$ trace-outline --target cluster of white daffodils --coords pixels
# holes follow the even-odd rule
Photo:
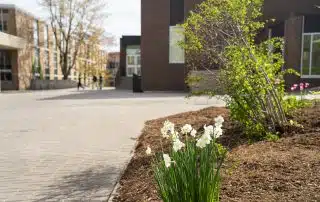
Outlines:
[[[210,144],[212,140],[212,136],[215,138],[219,138],[222,134],[223,133],[222,129],[222,125],[224,121],[223,117],[221,116],[217,116],[219,117],[215,118],[215,127],[211,126],[213,125],[207,126],[205,124],[204,129],[204,133],[197,141],[196,146],[201,148],[205,148],[206,146],[206,145]]]
[[[185,147],[185,144],[182,142],[181,142],[179,138],[176,138],[173,142],[173,150],[176,152],[180,150],[184,147]]]
[[[207,147],[205,146],[211,143],[209,142],[211,142],[214,129],[213,126],[206,126],[205,124],[204,129],[204,133],[197,141],[196,146],[202,148]]]
[[[205,124],[204,128],[204,132],[202,136],[198,139],[197,138],[196,146],[200,148],[202,148],[206,147],[206,145],[210,144],[212,140],[212,137],[217,138],[219,138],[222,134],[223,133],[222,128],[222,123],[223,125],[224,120],[222,116],[218,116],[218,117],[214,119],[215,123],[214,128],[212,125],[206,126]],[[176,153],[177,152],[182,149],[186,145],[180,139],[179,134],[175,129],[175,124],[167,120],[168,121],[165,121],[163,126],[161,129],[161,133],[163,137],[167,139],[171,138],[173,142],[173,149]],[[189,135],[195,138],[197,134],[197,131],[189,124],[185,124],[181,129],[181,134],[185,135]],[[172,161],[169,155],[167,154],[163,154],[163,158],[165,163],[165,165],[167,168],[171,166]],[[146,152],[147,155],[151,155],[152,152],[150,147],[148,145]]]
[[[166,122],[165,120],[163,127],[161,129],[161,133],[164,138],[168,138],[171,136],[169,135],[174,135],[175,131],[175,129],[174,131],[175,126],[174,124],[167,120]]]

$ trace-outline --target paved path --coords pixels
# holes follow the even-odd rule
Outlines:
[[[114,185],[121,169],[130,156],[130,152],[140,131],[143,127],[144,121],[181,112],[203,108],[209,105],[223,105],[222,101],[211,100],[207,104],[207,99],[189,100],[187,104],[183,94],[161,93],[154,93],[134,94],[130,92],[110,90],[77,92],[73,90],[65,90],[24,93],[10,93],[0,94],[0,201],[67,201],[71,200],[98,201],[106,200]]]

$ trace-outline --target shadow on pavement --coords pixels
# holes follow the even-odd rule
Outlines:
[[[186,93],[162,92],[152,92],[138,93],[134,93],[131,91],[120,90],[116,90],[112,89],[113,90],[86,90],[74,91],[69,94],[65,95],[61,95],[53,97],[39,99],[40,101],[53,100],[71,100],[92,99],[123,99],[142,98],[155,98],[160,97],[158,98],[173,97],[182,97],[186,96]]]
[[[91,168],[81,172],[72,174],[59,179],[57,183],[51,185],[45,188],[46,192],[39,194],[41,195],[36,196],[37,200],[33,202],[54,201],[70,201],[68,200],[77,201],[81,201],[86,200],[90,201],[99,199],[105,199],[108,197],[116,182],[116,180],[119,174],[119,169],[112,167],[106,167],[102,168],[96,167],[98,168]]]

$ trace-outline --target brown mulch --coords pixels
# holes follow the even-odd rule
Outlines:
[[[225,118],[224,129],[224,135],[220,142],[231,150],[230,151],[222,171],[221,201],[241,201],[245,202],[258,201],[320,201],[320,107],[315,107],[301,110],[295,113],[290,118],[302,124],[304,128],[287,132],[283,138],[276,142],[268,142],[266,141],[250,144],[237,126],[229,120],[229,113],[227,109],[223,108],[215,108],[211,107],[203,110],[185,113],[146,122],[145,127],[140,137],[133,157],[120,181],[120,187],[118,190],[118,196],[112,201],[133,201],[142,202],[147,201],[160,202],[153,177],[151,167],[151,157],[146,156],[145,151],[148,145],[155,151],[161,151],[161,147],[160,140],[161,136],[159,131],[164,121],[168,119],[179,127],[187,123],[192,124],[193,128],[201,129],[204,124],[213,124],[216,116],[221,115]],[[162,144],[165,149],[171,144],[166,142]]]

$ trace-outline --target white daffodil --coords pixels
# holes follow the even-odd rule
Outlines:
[[[184,125],[181,129],[181,133],[185,135],[189,133],[193,130],[192,126],[189,124]]]
[[[171,159],[169,155],[167,154],[163,154],[163,157],[165,164],[166,167],[169,168],[171,164]]]
[[[214,130],[214,138],[218,138],[222,135],[223,131],[221,127],[215,127]]]
[[[174,141],[179,138],[179,133],[176,131],[173,132],[171,137],[172,141]]]
[[[148,146],[146,150],[146,154],[149,155],[151,155],[152,152],[150,147]]]
[[[204,129],[205,130],[204,133],[209,135],[213,135],[214,129],[212,125],[206,126],[205,124]]]
[[[206,147],[207,144],[206,143],[203,138],[201,138],[197,141],[196,146],[200,148],[201,148],[201,149]]]
[[[208,133],[204,133],[198,140],[196,144],[196,146],[202,148],[206,147],[206,145],[210,144],[210,143],[212,139],[210,134]]]
[[[198,132],[194,129],[193,129],[190,134],[191,136],[195,137],[197,133]]]
[[[168,134],[173,134],[174,132],[174,124],[167,120],[164,123],[162,128],[161,129],[161,133],[164,138],[168,138],[171,136]]]
[[[180,150],[184,147],[185,147],[185,144],[178,139],[180,138],[177,138],[173,143],[173,150],[176,152]]]
[[[217,117],[213,120],[215,121],[215,126],[217,127],[221,127],[224,121],[224,119],[221,115]]]

